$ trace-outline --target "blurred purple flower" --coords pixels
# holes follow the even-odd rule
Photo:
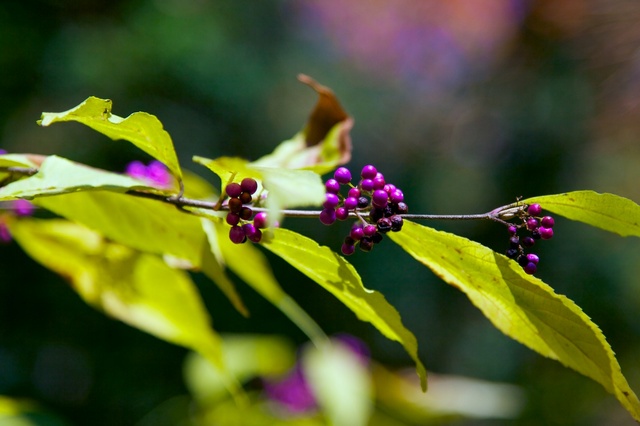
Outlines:
[[[269,399],[278,403],[292,413],[302,413],[311,411],[316,408],[316,400],[304,376],[300,363],[297,363],[285,377],[279,380],[264,380],[264,389]]]
[[[131,162],[126,166],[125,173],[130,176],[144,181],[153,186],[157,186],[163,188],[167,188],[171,186],[173,179],[167,167],[162,163],[156,160],[151,161],[148,165],[136,160]]]
[[[6,154],[7,152],[6,150],[2,149],[0,149],[0,155]]]
[[[33,214],[35,207],[30,201],[21,199],[19,199],[12,202],[12,208],[15,213],[20,216],[29,216]]]
[[[4,222],[0,222],[0,244],[6,244],[10,242],[11,242],[12,238],[10,233],[5,223]]]

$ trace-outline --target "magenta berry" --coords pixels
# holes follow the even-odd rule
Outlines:
[[[364,235],[367,237],[371,237],[376,234],[377,230],[377,228],[375,225],[369,224],[367,225],[365,225],[363,229]]]
[[[373,180],[365,178],[360,181],[359,186],[362,190],[368,192],[373,190],[374,186]]]
[[[396,203],[396,204],[404,201],[404,196],[403,192],[399,189],[394,189],[389,195],[389,199],[392,203]]]
[[[531,230],[532,231],[536,230],[538,228],[539,224],[538,220],[532,217],[528,219],[527,218],[526,225],[527,229]]]
[[[344,207],[338,207],[336,210],[336,216],[337,220],[343,221],[347,219],[349,216],[349,211]]]
[[[541,226],[547,228],[553,228],[555,222],[553,217],[549,216],[544,216],[541,220]]]
[[[247,236],[248,239],[253,242],[256,243],[260,242],[262,238],[262,231],[259,229],[255,229],[255,232],[251,235]]]
[[[340,199],[337,194],[330,193],[326,193],[325,198],[326,196],[325,201],[323,205],[323,207],[328,209],[335,208],[337,207],[340,201]]]
[[[239,214],[235,213],[229,212],[226,217],[226,221],[228,224],[233,226],[238,224],[240,220],[240,218]]]
[[[343,243],[341,247],[341,251],[344,255],[348,256],[353,254],[355,251],[355,245],[352,244],[350,245],[346,243]]]
[[[361,172],[361,175],[363,179],[369,179],[371,180],[375,178],[378,172],[374,165],[367,165],[365,166],[364,166]]]
[[[239,197],[242,192],[242,189],[239,183],[228,183],[230,184],[226,185],[225,190],[226,194],[230,197],[235,198]]]
[[[244,231],[242,227],[235,225],[237,226],[232,226],[229,231],[229,237],[232,242],[236,244],[240,244],[245,242],[246,240],[246,236]]]
[[[379,208],[384,208],[387,204],[389,195],[383,190],[379,189],[374,191],[372,197],[372,201],[375,206]]]
[[[364,230],[362,226],[358,226],[360,227],[353,227],[349,235],[351,238],[357,241],[361,240],[364,236]]]
[[[256,228],[254,224],[252,223],[246,223],[242,225],[242,227],[243,231],[247,237],[249,237],[256,233]]]
[[[527,211],[528,214],[532,216],[539,216],[542,211],[541,205],[536,203],[528,206]]]
[[[355,187],[351,188],[350,188],[348,192],[348,197],[352,197],[357,199],[361,196],[361,192],[359,188]]]
[[[526,255],[527,261],[533,263],[537,265],[539,262],[539,258],[536,254],[530,253]]]
[[[384,176],[380,173],[377,173],[376,177],[373,180],[374,190],[383,190],[386,184]]]
[[[348,210],[355,210],[358,204],[358,199],[354,197],[348,197],[344,200],[343,205],[343,207]]]
[[[530,262],[523,268],[526,273],[531,275],[535,273],[537,269],[537,265],[535,263],[531,262]]]
[[[343,167],[339,167],[334,173],[334,179],[341,184],[347,184],[351,181],[352,175],[351,177],[351,173],[347,168]]]
[[[516,235],[517,231],[517,227],[513,225],[512,225],[508,227],[508,233],[513,236],[514,235]]]
[[[264,212],[260,212],[255,215],[255,216],[253,220],[254,226],[257,228],[265,228],[267,225],[267,214]]]
[[[242,191],[250,194],[254,194],[257,191],[258,185],[257,181],[255,179],[247,177],[242,180],[240,184]]]
[[[336,220],[336,212],[334,209],[330,209],[324,208],[320,213],[319,218],[322,223],[326,225],[330,225],[334,223]]]
[[[546,240],[551,239],[553,236],[554,232],[552,228],[540,227],[538,231],[539,231],[541,239]]]
[[[332,193],[337,195],[340,190],[340,184],[336,179],[330,178],[332,179],[328,179],[325,183],[325,188],[327,193]]]
[[[395,185],[391,184],[385,184],[383,188],[386,192],[390,194],[393,190],[397,189],[397,187]]]

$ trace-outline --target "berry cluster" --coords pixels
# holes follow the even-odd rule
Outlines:
[[[233,243],[240,244],[249,240],[255,243],[260,242],[262,238],[262,233],[261,229],[266,227],[266,213],[260,212],[253,216],[253,210],[249,206],[253,201],[253,194],[255,194],[258,188],[258,183],[253,178],[245,178],[239,183],[230,183],[225,187],[225,191],[229,199],[225,202],[229,212],[226,217],[226,221],[231,227],[229,231],[229,238]]]
[[[345,221],[353,211],[358,219],[352,226],[350,233],[344,240],[341,250],[344,255],[350,255],[354,253],[356,244],[365,252],[371,251],[374,245],[380,242],[384,234],[390,231],[396,232],[401,230],[403,223],[402,214],[408,213],[408,208],[404,201],[404,196],[402,191],[394,185],[386,182],[384,176],[372,165],[365,165],[362,170],[359,183],[355,186],[351,183],[352,177],[351,173],[346,167],[340,167],[334,172],[334,176],[325,182],[326,197],[319,219],[324,225],[332,225],[336,220]],[[340,191],[343,185],[349,188],[346,196],[342,195]]]
[[[523,268],[526,273],[533,274],[536,272],[539,258],[535,253],[525,253],[525,249],[531,248],[539,239],[546,240],[551,239],[553,235],[554,218],[550,216],[545,216],[541,217],[542,209],[539,204],[532,204],[523,210],[519,217],[523,222],[518,225],[509,225],[508,230],[510,237],[510,245],[506,252],[507,257],[516,260]],[[529,235],[521,237],[517,235],[520,228],[528,231]]]

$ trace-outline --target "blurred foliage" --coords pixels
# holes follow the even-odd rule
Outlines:
[[[77,1],[59,0],[0,2],[0,146],[8,151],[54,154],[117,171],[141,154],[112,144],[82,126],[68,125],[44,130],[34,123],[42,111],[59,111],[94,95],[115,100],[122,111],[149,111],[158,116],[174,139],[182,165],[195,154],[212,158],[225,155],[256,159],[299,130],[317,96],[294,79],[301,71],[332,87],[355,122],[353,166],[374,162],[404,190],[413,213],[479,213],[523,197],[581,189],[611,192],[640,201],[640,78],[638,57],[640,5],[630,0],[541,0],[439,1],[402,0],[397,2],[332,0],[252,2],[192,0]],[[186,390],[180,368],[186,352],[93,312],[59,279],[27,259],[15,246],[6,246],[0,257],[0,395],[30,399],[73,424],[159,424],[145,416],[184,408]],[[525,391],[526,405],[519,418],[508,424],[591,425],[629,424],[629,417],[598,385],[514,343],[494,329],[460,293],[437,280],[397,248],[387,245],[383,250],[353,257],[366,285],[383,292],[418,338],[422,358],[431,370],[517,384]],[[539,252],[544,261],[538,276],[579,304],[607,336],[633,389],[640,390],[640,327],[638,319],[638,242],[558,219],[556,237]],[[411,362],[399,346],[387,341],[302,275],[271,256],[275,272],[286,291],[330,333],[347,331],[367,341],[374,359],[396,368]],[[203,281],[200,287],[219,331],[283,334],[299,345],[305,338],[282,314],[242,285],[238,288],[252,315],[248,320],[236,313],[219,291]],[[508,244],[502,228],[491,223],[436,224],[439,229],[453,230],[499,251]],[[345,229],[329,229],[308,221],[289,219],[287,226],[334,247]],[[501,420],[471,420],[462,425],[500,424]]]

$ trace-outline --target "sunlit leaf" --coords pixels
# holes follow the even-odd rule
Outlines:
[[[272,224],[278,221],[281,217],[281,210],[292,207],[317,206],[323,204],[325,197],[325,188],[319,175],[311,171],[266,167],[257,167],[243,159],[231,157],[222,157],[215,159],[208,159],[201,157],[194,157],[194,161],[208,168],[220,177],[222,186],[224,186],[231,181],[239,182],[246,177],[251,177],[257,180],[268,192],[266,206],[269,210],[268,221]]]
[[[540,280],[525,273],[517,263],[471,240],[410,222],[405,220],[403,231],[389,234],[390,238],[446,282],[466,293],[469,298],[497,328],[507,335],[543,355],[556,360],[601,384],[606,390],[614,395],[636,420],[640,420],[640,403],[621,372],[620,367],[611,348],[600,330],[575,303],[566,297],[555,293],[552,288]]]
[[[327,337],[311,317],[289,296],[283,290],[275,278],[268,262],[262,252],[250,243],[242,244],[234,244],[228,239],[229,226],[219,220],[213,222],[216,230],[216,236],[209,235],[209,243],[218,247],[211,250],[219,252],[223,258],[223,263],[248,285],[279,309],[313,341],[318,342],[324,341]]]
[[[10,231],[18,243],[33,259],[69,280],[74,290],[89,304],[126,323],[170,342],[190,348],[200,353],[217,367],[223,370],[223,362],[220,338],[211,327],[210,318],[195,286],[186,272],[168,267],[160,257],[135,251],[125,246],[107,241],[100,235],[82,226],[60,219],[45,220],[37,219],[10,220]]]
[[[607,193],[598,193],[588,190],[552,195],[534,197],[522,201],[527,204],[539,203],[544,209],[562,216],[594,226],[624,236],[640,236],[640,205],[626,198]]]
[[[206,242],[199,218],[187,213],[179,211],[176,207],[159,201],[106,191],[86,191],[55,196],[37,198],[34,203],[72,221],[82,224],[117,242],[145,252],[174,256],[187,261],[194,267],[200,266],[202,249]]]
[[[417,342],[415,336],[405,328],[396,309],[387,302],[383,295],[375,291],[367,289],[363,286],[361,279],[354,267],[341,256],[324,246],[320,246],[313,240],[292,231],[278,228],[273,230],[275,237],[262,245],[289,263],[335,296],[357,315],[359,319],[369,322],[388,338],[401,343],[417,365],[417,370],[423,389],[426,389],[426,371],[417,354]]]
[[[30,199],[37,197],[100,189],[117,192],[124,192],[131,189],[135,189],[155,191],[155,189],[136,179],[125,175],[113,173],[79,164],[57,156],[48,156],[39,168],[37,173],[31,177],[19,180],[0,188],[0,199],[3,200],[19,198]]]
[[[175,177],[181,178],[181,171],[171,137],[164,129],[161,122],[153,115],[143,112],[136,112],[125,118],[120,117],[111,113],[113,101],[90,96],[88,99],[72,109],[58,113],[45,112],[37,123],[43,126],[48,126],[54,123],[73,121],[81,123],[105,135],[114,140],[127,140],[145,152],[166,165]]]

